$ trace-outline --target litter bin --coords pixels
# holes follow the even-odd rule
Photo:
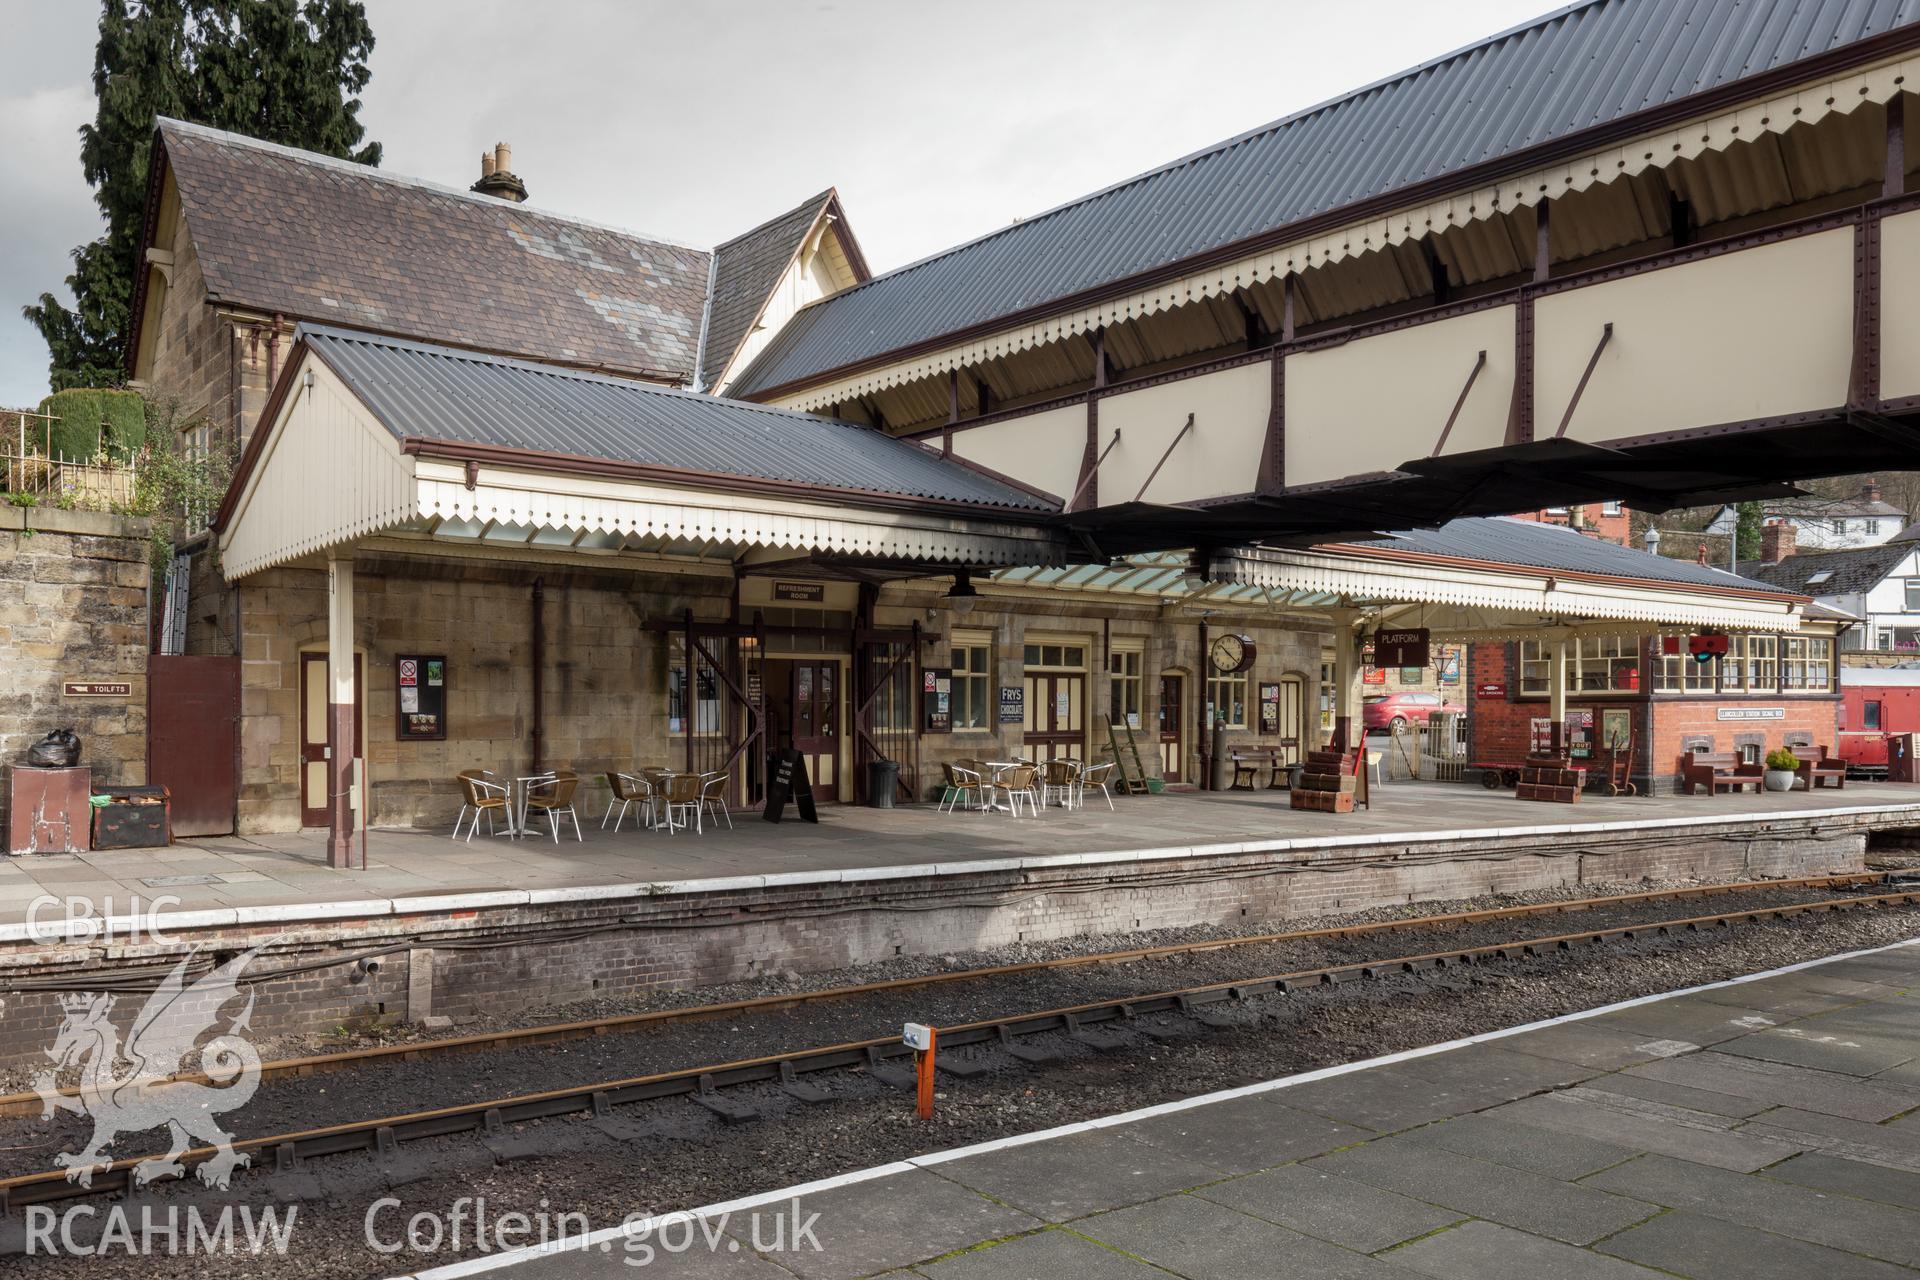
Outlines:
[[[868,763],[868,807],[883,809],[894,809],[899,773],[899,762],[888,759],[879,759]]]

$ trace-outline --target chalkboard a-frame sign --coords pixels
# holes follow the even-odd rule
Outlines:
[[[769,781],[763,819],[773,823],[781,822],[789,798],[795,802],[799,816],[806,822],[817,823],[818,817],[803,753],[795,748],[773,752],[770,759]]]

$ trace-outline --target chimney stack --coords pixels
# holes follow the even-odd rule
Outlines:
[[[1877,502],[1881,500],[1881,491],[1877,481],[1877,477],[1868,477],[1865,482],[1861,491],[1861,499],[1865,502]]]
[[[1760,549],[1761,563],[1772,564],[1793,556],[1796,552],[1797,530],[1791,522],[1784,520],[1765,524],[1761,530]]]
[[[491,153],[483,153],[481,161],[481,177],[470,189],[474,192],[513,202],[524,202],[528,197],[527,189],[511,168],[512,155],[510,144],[499,141]]]

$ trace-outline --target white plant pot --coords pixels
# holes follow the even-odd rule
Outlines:
[[[1793,789],[1797,781],[1797,773],[1792,771],[1768,769],[1764,771],[1764,786],[1767,791],[1785,792]]]

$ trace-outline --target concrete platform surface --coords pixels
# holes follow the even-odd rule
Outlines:
[[[1358,1280],[1531,1280],[1535,1277],[1730,1280],[1916,1276],[1920,1262],[1920,939],[1907,943],[1463,1041],[1021,1138],[925,1157],[701,1212],[716,1235],[678,1254],[657,1247],[642,1274],[843,1280],[878,1275],[929,1280],[1330,1277]],[[435,1280],[492,1272],[539,1279],[633,1275],[629,1238],[606,1232],[583,1251],[478,1259],[417,1273]],[[820,1247],[752,1248],[755,1213],[811,1223]],[[677,1235],[637,1235],[657,1245]]]
[[[753,813],[736,814],[732,829],[709,827],[705,834],[601,830],[601,812],[581,809],[583,840],[487,837],[454,843],[445,831],[375,830],[368,836],[367,870],[339,871],[326,866],[324,832],[184,839],[172,847],[0,859],[0,941],[23,939],[29,906],[45,896],[111,901],[116,915],[166,894],[179,912],[239,911],[255,922],[314,917],[315,912],[276,911],[271,908],[333,904],[336,914],[384,914],[570,900],[595,887],[654,893],[859,879],[1174,856],[1295,852],[1523,836],[1684,829],[1742,820],[1873,813],[1890,825],[1920,824],[1920,785],[1871,784],[1808,792],[1708,797],[1608,798],[1590,795],[1575,805],[1531,803],[1464,784],[1402,783],[1376,787],[1373,808],[1345,816],[1292,811],[1283,790],[1116,797],[1112,810],[1097,796],[1083,809],[1015,819],[1004,813],[939,813],[931,805],[885,810],[824,806],[817,826],[789,818],[775,827]]]

